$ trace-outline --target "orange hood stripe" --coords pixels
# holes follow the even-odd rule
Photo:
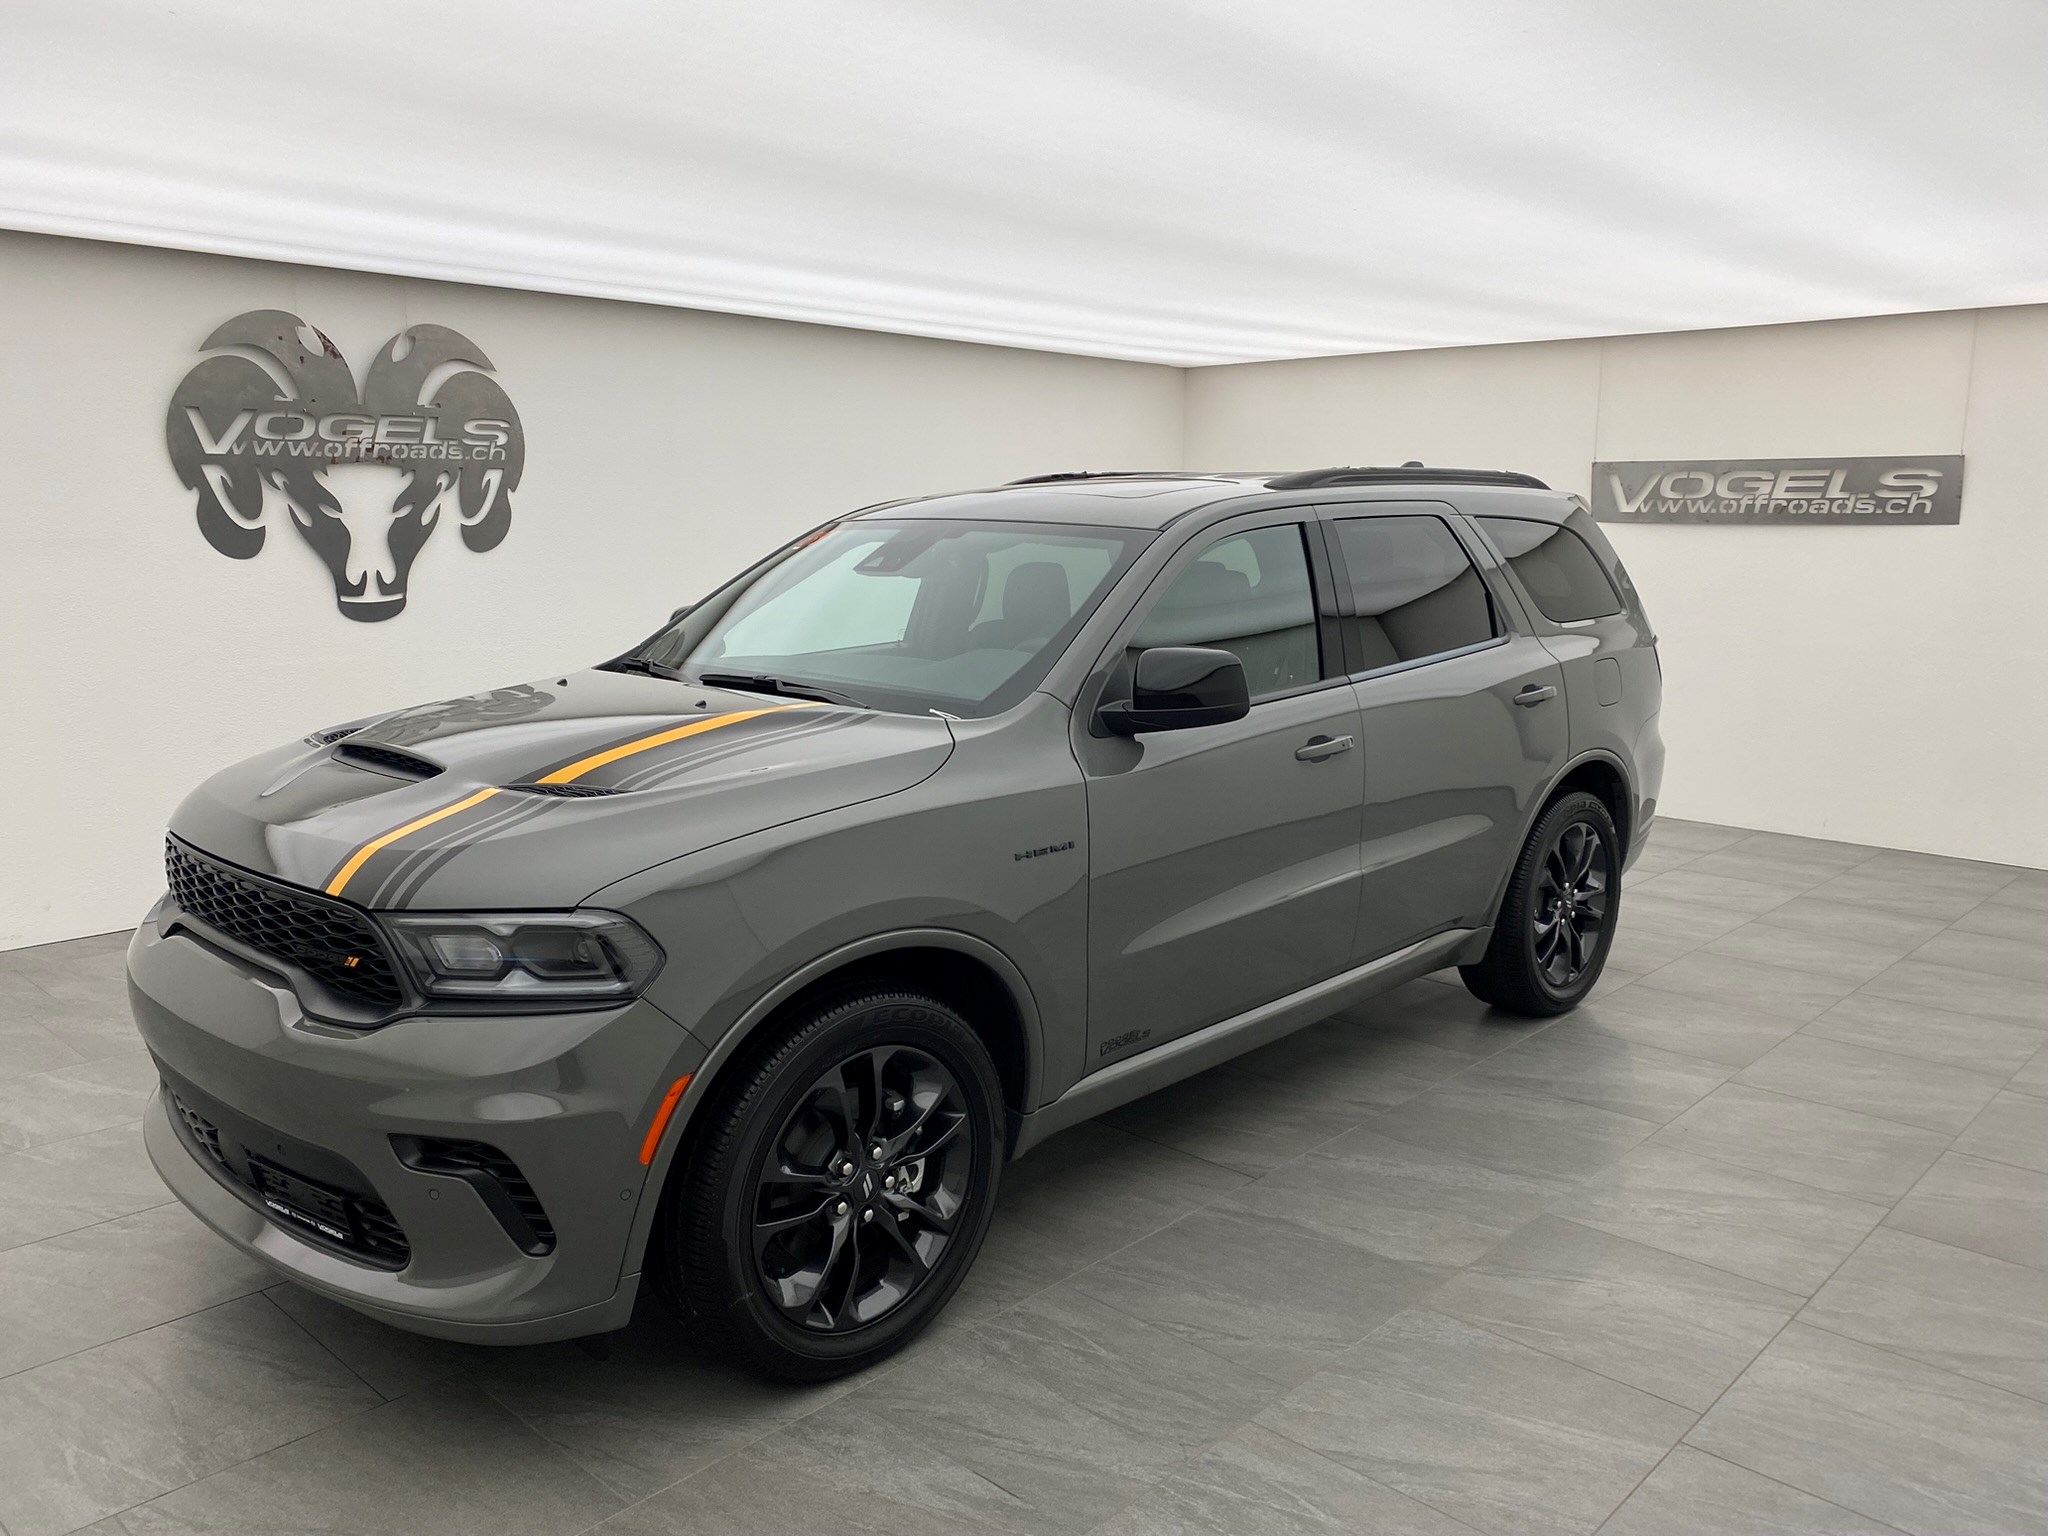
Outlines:
[[[820,705],[804,703],[768,707],[706,718],[630,741],[594,754],[548,774],[535,782],[542,784],[568,784],[593,770],[618,760],[680,740],[750,719],[786,710],[825,707]]]

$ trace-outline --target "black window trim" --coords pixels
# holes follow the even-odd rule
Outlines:
[[[1465,515],[1446,502],[1401,502],[1402,510],[1372,510],[1374,502],[1327,504],[1318,509],[1325,524],[1347,521],[1388,520],[1399,518],[1432,518],[1446,527],[1480,578],[1488,603],[1489,619],[1494,631],[1490,638],[1457,648],[1378,667],[1348,672],[1346,680],[1354,683],[1406,672],[1486,651],[1510,643],[1517,631],[1494,584],[1489,560],[1482,560],[1469,531],[1459,527]],[[1324,536],[1332,564],[1332,581],[1344,616],[1343,641],[1347,665],[1359,659],[1354,651],[1356,611],[1348,569],[1344,564],[1337,531],[1331,527]],[[1443,511],[1419,510],[1422,506],[1441,507]]]
[[[1127,696],[1128,680],[1120,677],[1119,666],[1132,638],[1155,603],[1186,568],[1181,556],[1192,549],[1187,564],[1224,539],[1273,527],[1294,525],[1302,535],[1317,623],[1319,681],[1251,699],[1252,716],[1267,705],[1347,686],[1353,678],[1340,668],[1345,659],[1339,625],[1342,581],[1336,573],[1333,554],[1316,504],[1248,509],[1207,523],[1189,532],[1168,556],[1125,611],[1091,671],[1091,678],[1100,677],[1100,685],[1083,687],[1078,699],[1093,698],[1086,708],[1089,735],[1110,735],[1098,717],[1103,706]]]

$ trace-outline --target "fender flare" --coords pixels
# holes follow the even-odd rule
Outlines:
[[[1565,779],[1572,773],[1589,762],[1599,762],[1613,768],[1621,778],[1631,801],[1631,823],[1639,816],[1637,787],[1634,772],[1616,753],[1603,749],[1592,749],[1577,754],[1562,765],[1545,786],[1541,794],[1532,799],[1531,808],[1525,817],[1514,846],[1515,854],[1504,871],[1486,913],[1485,931],[1489,938],[1521,854],[1535,825]],[[1635,829],[1632,824],[1630,836],[1632,842]]]
[[[730,1062],[781,1006],[814,982],[855,961],[899,950],[940,948],[957,952],[988,965],[1009,992],[1023,1027],[1025,1041],[1024,1105],[1036,1105],[1044,1053],[1041,1015],[1025,974],[1005,953],[985,939],[956,929],[910,928],[875,934],[846,944],[810,960],[781,979],[745,1009],[698,1064],[663,1133],[646,1177],[622,1258],[622,1281],[639,1275],[671,1167],[688,1126]]]

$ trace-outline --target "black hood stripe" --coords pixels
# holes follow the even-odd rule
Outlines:
[[[366,888],[365,904],[381,908],[402,907],[409,899],[401,887],[409,885],[416,890],[420,882],[412,877],[441,854],[466,848],[500,831],[535,818],[552,807],[553,802],[526,795],[503,794],[490,804],[498,808],[479,818],[459,818],[445,833],[439,832],[403,850],[394,850],[388,861],[378,860],[375,885]]]
[[[568,784],[599,768],[678,741],[771,714],[822,707],[807,701],[689,719],[651,732],[643,730],[545,771],[533,783]],[[450,818],[460,816],[505,791],[497,786],[488,786],[359,844],[342,862],[324,885],[327,894],[340,897],[364,867],[399,841]]]
[[[507,796],[503,799],[526,801],[479,825],[418,851],[390,874],[379,891],[377,905],[389,909],[409,908],[426,884],[460,854],[495,835],[534,820],[559,807],[560,802],[532,796]]]

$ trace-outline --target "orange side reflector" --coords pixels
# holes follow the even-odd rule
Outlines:
[[[640,1160],[644,1166],[651,1165],[662,1135],[682,1095],[692,1080],[692,1075],[685,1075],[677,1080],[667,1091],[648,1130],[641,1149]]]

